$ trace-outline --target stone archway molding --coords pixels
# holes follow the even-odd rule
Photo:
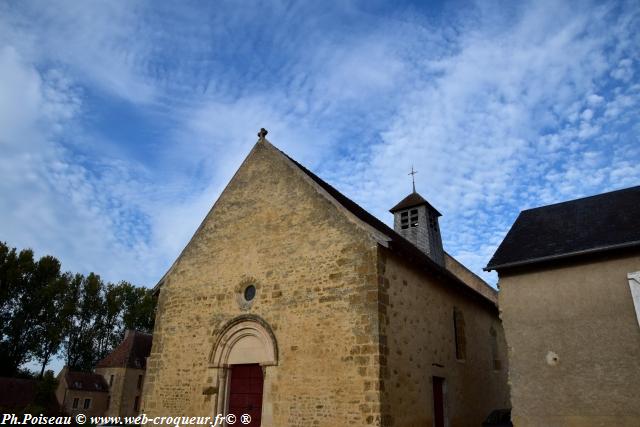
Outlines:
[[[271,328],[267,322],[257,315],[248,314],[236,317],[223,326],[217,334],[209,360],[209,368],[225,368],[237,363],[258,363],[262,366],[278,366],[278,350],[276,338]]]

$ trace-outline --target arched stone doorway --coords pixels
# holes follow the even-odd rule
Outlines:
[[[230,399],[233,406],[239,396],[245,395],[253,402],[257,399],[256,388],[257,381],[262,382],[260,409],[258,413],[261,420],[261,425],[265,427],[272,427],[271,382],[274,368],[278,362],[278,350],[275,336],[268,323],[258,316],[252,315],[244,315],[235,318],[222,327],[217,334],[209,361],[210,372],[216,381],[213,415],[220,414],[228,415],[229,411]],[[241,389],[244,384],[252,384],[248,389]],[[232,375],[236,375],[236,381],[231,380]],[[238,382],[239,376],[245,377]]]

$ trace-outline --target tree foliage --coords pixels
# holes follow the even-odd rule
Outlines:
[[[148,332],[152,332],[155,313],[155,299],[150,289],[134,286],[128,282],[106,283],[96,274],[82,275],[62,272],[60,262],[52,256],[45,256],[36,261],[31,250],[17,250],[0,241],[0,376],[15,376],[26,362],[39,361],[41,378],[50,360],[61,354],[68,365],[74,369],[89,371],[122,340],[125,330],[132,329]]]

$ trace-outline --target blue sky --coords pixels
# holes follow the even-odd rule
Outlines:
[[[267,127],[272,142],[390,225],[389,208],[411,191],[410,166],[415,165],[417,190],[444,214],[441,220],[445,249],[494,284],[496,275],[481,271],[521,209],[640,184],[640,82],[638,64],[640,45],[640,4],[636,2],[375,2],[296,2],[0,1],[0,241],[59,257],[68,271],[97,272],[108,280],[125,280],[152,287],[180,252],[256,140],[257,129]]]

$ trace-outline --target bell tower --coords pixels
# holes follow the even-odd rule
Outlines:
[[[416,192],[414,184],[414,191],[393,207],[390,211],[394,216],[394,230],[417,247],[434,261],[440,265],[444,265],[444,254],[438,220],[441,215],[430,203]]]

